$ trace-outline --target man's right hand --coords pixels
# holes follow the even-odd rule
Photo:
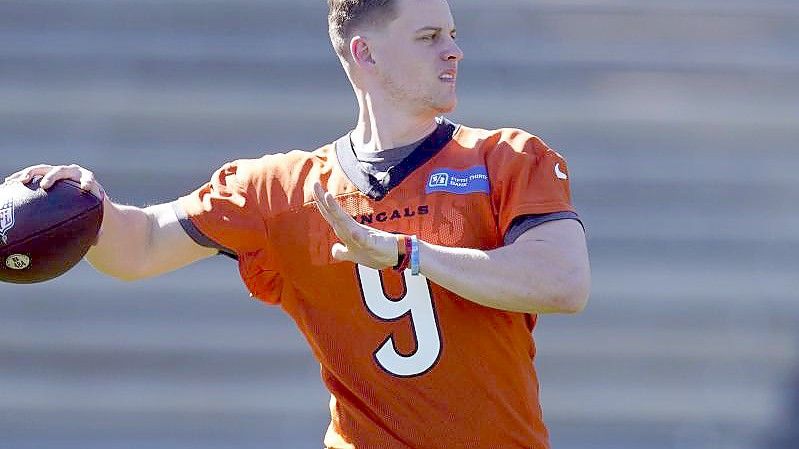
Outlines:
[[[50,188],[56,181],[67,179],[80,183],[80,188],[86,191],[89,191],[102,200],[105,200],[105,192],[102,186],[96,179],[93,172],[75,164],[54,166],[45,164],[38,164],[40,165],[31,166],[17,172],[5,178],[5,182],[11,182],[18,181],[24,183],[30,182],[34,177],[41,176],[40,187],[46,190]]]
[[[171,205],[167,203],[142,208],[111,203],[109,199],[104,206],[103,222],[97,244],[89,250],[86,258],[98,271],[119,279],[132,280],[150,277],[165,273],[199,260],[217,254],[217,250],[200,246],[184,231]],[[6,182],[17,182],[27,183],[38,176],[42,176],[40,186],[47,190],[57,181],[67,179],[80,183],[81,188],[91,192],[102,199],[107,199],[103,189],[91,171],[77,165],[63,165],[57,166],[42,164],[23,169],[6,178]]]

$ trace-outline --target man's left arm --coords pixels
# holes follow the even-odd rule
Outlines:
[[[420,241],[420,272],[433,282],[469,300],[491,308],[528,313],[578,313],[586,306],[590,288],[590,270],[584,231],[580,223],[572,218],[543,223],[528,230],[509,245],[488,251],[474,249],[445,247]]]
[[[486,251],[475,249],[446,247],[419,241],[419,272],[433,282],[473,302],[503,310],[530,313],[575,313],[581,311],[586,303],[590,286],[590,273],[584,231],[580,223],[572,219],[564,219],[544,223],[527,230],[512,243],[506,246]],[[317,183],[314,187],[314,197],[320,212],[331,226],[341,242],[334,244],[331,250],[334,258],[343,261],[349,261],[376,269],[386,269],[396,264],[399,252],[396,235],[358,223],[343,210],[333,196]]]

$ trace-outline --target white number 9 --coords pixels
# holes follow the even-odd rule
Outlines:
[[[408,276],[406,271],[401,274],[406,288],[403,297],[398,300],[389,299],[384,291],[379,271],[365,266],[357,265],[358,274],[365,303],[369,311],[380,319],[394,321],[409,313],[412,321],[411,325],[416,343],[416,350],[410,355],[399,354],[396,348],[393,336],[389,335],[374,353],[374,357],[378,365],[388,372],[401,377],[411,377],[425,373],[437,362],[441,352],[441,342],[438,325],[427,280],[424,276]]]

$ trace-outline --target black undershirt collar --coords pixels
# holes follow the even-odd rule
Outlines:
[[[427,162],[449,143],[459,126],[445,118],[441,117],[436,119],[438,123],[437,128],[425,139],[419,145],[410,155],[388,171],[388,175],[381,181],[361,167],[351,143],[350,133],[342,137],[335,142],[335,150],[338,161],[347,178],[363,193],[373,199],[378,201],[385,197],[390,190],[398,185],[416,169]]]

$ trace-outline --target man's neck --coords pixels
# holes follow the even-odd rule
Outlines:
[[[352,143],[364,152],[379,152],[411,144],[422,139],[434,131],[437,125],[434,114],[412,115],[386,104],[368,95],[358,95],[358,99],[360,110],[358,122],[351,135]]]

